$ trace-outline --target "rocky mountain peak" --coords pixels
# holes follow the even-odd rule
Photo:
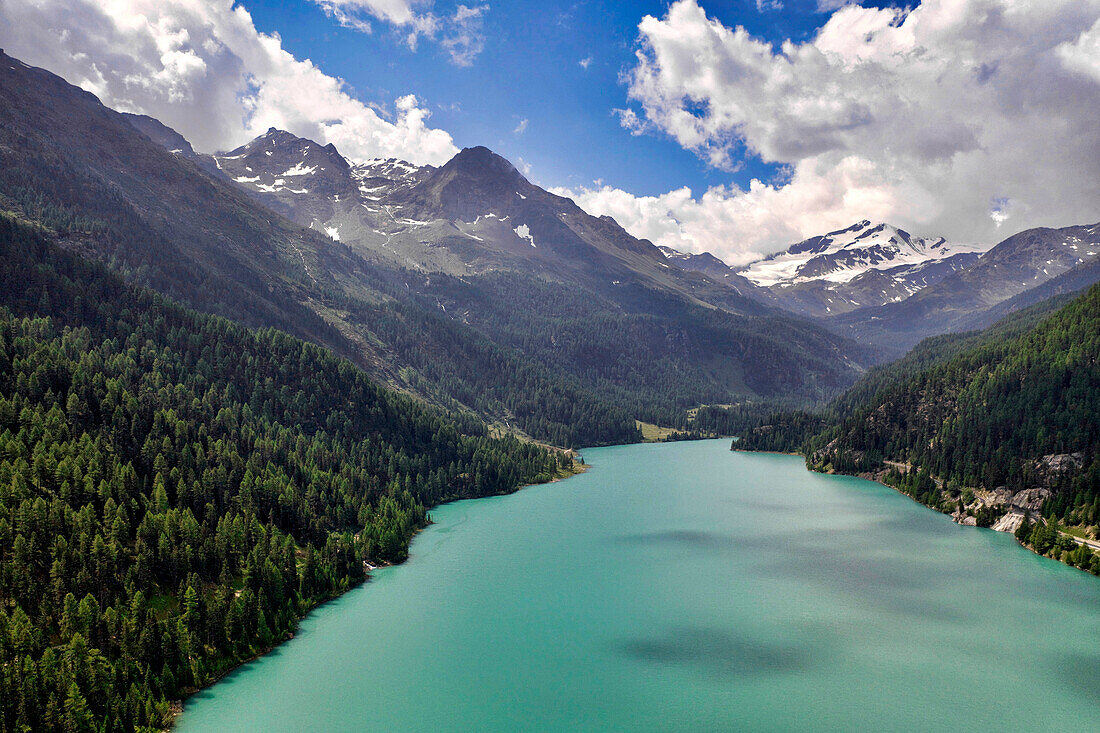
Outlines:
[[[492,180],[497,179],[524,180],[522,174],[506,159],[482,145],[463,149],[439,170],[443,174],[461,175],[479,179]]]
[[[191,144],[179,133],[156,119],[147,115],[130,113],[122,113],[123,117],[138,130],[170,152],[188,158],[194,158],[196,154]]]
[[[871,270],[885,271],[903,266],[909,267],[922,265],[964,253],[973,253],[981,248],[948,244],[944,238],[916,237],[892,224],[864,219],[848,227],[804,240],[782,251],[751,264],[741,271],[746,277],[763,286],[789,286],[816,280],[825,280],[836,283],[848,282]]]
[[[329,195],[349,194],[355,187],[350,175],[350,166],[331,143],[323,146],[311,140],[297,136],[290,132],[272,127],[264,134],[228,153],[214,156],[219,168],[237,182],[258,192],[301,194],[313,192]]]
[[[410,212],[418,212],[421,216],[442,214],[446,218],[471,221],[479,216],[493,213],[504,216],[536,190],[509,161],[484,146],[463,149],[443,166],[428,173],[416,187],[399,196],[398,202],[409,207]]]

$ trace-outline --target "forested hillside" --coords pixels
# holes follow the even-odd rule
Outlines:
[[[1100,286],[1095,286],[1051,314],[1051,307],[1064,303],[1064,295],[1021,312],[980,333],[931,339],[895,365],[874,372],[833,403],[822,416],[796,412],[773,416],[745,430],[738,447],[750,449],[800,450],[814,468],[852,473],[882,471],[885,460],[913,467],[907,472],[893,471],[884,477],[928,505],[988,525],[1006,511],[1029,512],[1038,509],[1047,519],[1085,526],[1100,525]],[[1002,490],[1001,494],[976,503],[974,492]]]
[[[510,492],[525,483],[546,480],[568,469],[569,458],[512,438],[491,439],[480,421],[437,411],[378,387],[358,368],[323,349],[274,330],[252,331],[223,319],[190,311],[57,248],[28,226],[0,217],[0,588],[0,729],[124,730],[165,726],[170,702],[291,634],[303,612],[364,579],[364,562],[400,561],[414,531],[426,522],[426,508],[442,500]]]

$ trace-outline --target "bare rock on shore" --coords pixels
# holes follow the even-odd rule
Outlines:
[[[1044,502],[1052,496],[1052,491],[1047,488],[1033,488],[1022,490],[1014,494],[1009,502],[1010,506],[1014,509],[1024,514],[1035,514],[1039,513]]]
[[[996,508],[1008,505],[1015,493],[1004,486],[1000,486],[991,491],[983,492],[974,492],[982,505]]]
[[[995,522],[990,528],[996,531],[1014,533],[1024,520],[1025,516],[1023,513],[1016,511],[1009,511]]]

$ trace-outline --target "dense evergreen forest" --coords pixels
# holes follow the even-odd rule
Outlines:
[[[412,534],[427,521],[426,508],[446,499],[497,494],[569,471],[568,457],[512,438],[493,439],[474,417],[447,414],[378,387],[359,369],[325,350],[274,330],[252,331],[226,320],[193,312],[143,288],[130,286],[102,267],[58,249],[32,227],[0,217],[0,615],[0,729],[123,730],[163,728],[170,719],[170,703],[289,635],[307,609],[363,580],[365,563],[401,561]]]
[[[1058,551],[1058,557],[1076,552],[1072,561],[1100,573],[1100,564],[1091,551],[1056,546],[1046,540],[1051,522],[1090,526],[1100,525],[1100,284],[1064,305],[1065,296],[1015,315],[980,333],[931,338],[898,363],[875,371],[834,402],[822,415],[796,411],[776,414],[745,427],[737,447],[746,449],[800,451],[814,468],[849,473],[881,470],[886,460],[914,466],[910,471],[892,470],[883,478],[921,501],[946,512],[970,506],[974,490],[1048,488],[1053,492],[1041,509],[1046,522],[1021,534],[1022,538],[1042,551]],[[1039,459],[1052,455],[1070,455],[1068,468],[1053,472]],[[978,523],[987,526],[997,517],[991,507],[979,508]]]

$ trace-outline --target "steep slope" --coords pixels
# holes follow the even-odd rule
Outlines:
[[[942,238],[926,238],[914,237],[905,231],[884,223],[874,224],[866,219],[847,228],[807,239],[780,252],[748,265],[740,271],[745,277],[761,286],[793,285],[814,280],[826,280],[842,284],[871,269],[883,270],[942,261],[955,255],[973,251],[973,248],[949,244]]]
[[[568,201],[531,184],[509,162],[485,148],[466,148],[440,169],[414,167],[390,160],[344,167],[317,166],[319,145],[278,131],[272,131],[218,160],[219,165],[255,196],[306,224],[327,231],[378,265],[401,265],[418,273],[402,276],[409,292],[425,306],[478,329],[485,336],[538,359],[541,363],[558,365],[601,394],[615,393],[617,403],[637,405],[659,391],[671,405],[714,401],[724,403],[749,395],[774,397],[784,390],[803,395],[825,395],[843,381],[837,373],[805,380],[807,372],[830,372],[830,359],[858,365],[863,357],[842,343],[765,305],[771,295],[738,277],[742,291],[672,265],[653,244],[630,236],[610,218],[593,218]],[[322,168],[344,182],[340,191],[315,185]],[[298,183],[289,183],[288,170],[304,172]],[[784,362],[803,364],[792,371]],[[666,413],[662,419],[684,419]]]
[[[960,330],[985,328],[1012,313],[1025,309],[1036,304],[1060,299],[1056,296],[1071,296],[1100,281],[1100,257],[1092,257],[1042,284],[1026,290],[987,309],[959,319],[957,326]]]
[[[206,172],[218,178],[218,167],[212,156],[204,155],[195,151],[189,141],[177,132],[151,116],[128,113],[122,113],[123,117],[135,128],[155,143],[166,149],[172,154],[190,161]]]
[[[470,409],[520,432],[529,427],[541,438],[570,445],[637,440],[632,414],[585,389],[560,369],[538,364],[514,350],[500,346],[464,324],[442,316],[437,307],[426,308],[409,295],[402,273],[378,270],[326,235],[308,231],[278,216],[221,175],[212,176],[182,156],[168,152],[135,127],[133,120],[102,106],[94,97],[47,72],[5,57],[0,65],[0,87],[6,98],[0,110],[0,207],[47,227],[55,241],[82,254],[106,261],[132,279],[201,309],[228,316],[246,324],[277,327],[329,347],[354,360],[379,379],[454,409]],[[179,150],[179,137],[159,124],[145,123],[145,130]],[[519,394],[537,397],[517,410],[508,405]],[[573,410],[582,410],[586,420],[572,420]]]
[[[860,339],[872,342],[891,342],[901,347],[912,345],[925,336],[967,328],[971,315],[986,310],[1062,274],[1096,257],[1100,252],[1100,225],[1067,227],[1059,229],[1039,228],[1023,231],[1006,239],[982,255],[974,264],[947,277],[904,301],[871,308],[861,308],[837,317],[836,323]]]
[[[571,202],[530,183],[506,160],[484,147],[466,148],[441,168],[419,167],[394,160],[349,164],[331,149],[281,131],[273,130],[229,154],[216,156],[218,166],[265,204],[306,226],[328,233],[367,259],[383,264],[465,277],[509,270],[593,289],[619,301],[617,290],[628,290],[636,284],[646,288],[674,292],[699,304],[718,306],[735,313],[762,314],[770,297],[745,282],[742,290],[732,290],[680,268],[673,268],[651,243],[632,237],[608,217],[593,218]]]
[[[1013,492],[1042,488],[1060,493],[1052,502],[1063,519],[1075,508],[1084,507],[1087,516],[1075,517],[1095,524],[1100,518],[1092,515],[1092,502],[1100,493],[1100,314],[1100,287],[1095,287],[1024,333],[1012,338],[1000,338],[995,331],[984,335],[980,342],[945,362],[879,391],[867,405],[855,411],[831,434],[818,439],[822,459],[841,465],[864,465],[886,458],[911,462],[937,476],[968,486],[990,490],[1003,486]],[[1043,474],[1042,463],[1045,456],[1076,454],[1064,467],[1073,467],[1053,482]]]
[[[40,231],[0,216],[0,536],[0,730],[158,730],[170,724],[170,700],[177,700],[289,636],[308,609],[364,580],[366,564],[403,560],[412,534],[427,522],[426,508],[444,500],[502,493],[564,472],[567,458],[515,438],[493,439],[480,421],[447,414],[378,387],[360,370],[325,350],[273,330],[251,331],[223,319],[186,309],[49,243]]]
[[[701,273],[731,288],[739,294],[775,306],[785,305],[768,289],[757,285],[746,278],[724,262],[709,252],[698,254],[687,253],[665,246],[659,246],[659,249],[669,262],[675,263],[682,270]]]
[[[5,55],[0,55],[0,122],[0,208],[17,211],[54,229],[64,244],[94,256],[112,260],[138,280],[195,306],[255,325],[272,325],[339,349],[344,346],[340,335],[304,303],[308,292],[334,287],[325,261],[334,260],[333,268],[354,269],[354,264],[326,238],[308,233],[256,207],[237,188],[203,173],[188,159],[170,153],[136,130],[127,118],[102,106],[96,98],[44,70],[31,68]]]

